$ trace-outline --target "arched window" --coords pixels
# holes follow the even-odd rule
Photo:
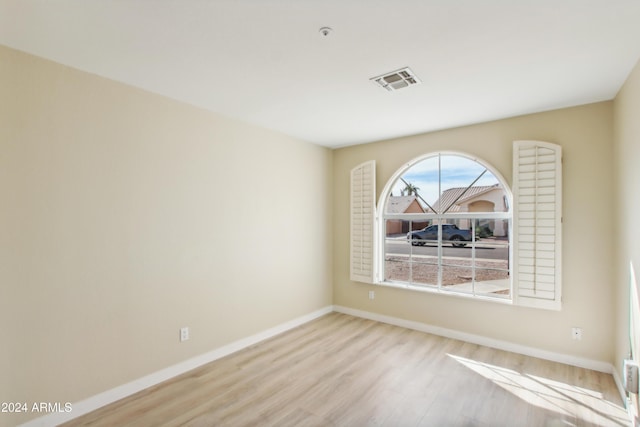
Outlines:
[[[511,192],[500,174],[483,161],[463,154],[438,152],[416,159],[397,171],[382,191],[378,207],[378,231],[379,257],[377,277],[383,282],[393,285],[465,294],[473,296],[507,299],[512,298],[511,249],[512,199]]]
[[[461,153],[436,153],[416,159],[396,172],[381,192],[376,207],[376,161],[368,160],[351,169],[350,216],[350,280],[358,282],[467,295],[511,302],[515,305],[556,310],[562,309],[562,146],[553,143],[531,140],[520,140],[513,143],[513,195],[500,174],[483,161]]]

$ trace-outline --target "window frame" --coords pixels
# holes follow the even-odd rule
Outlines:
[[[513,261],[513,194],[508,182],[501,173],[490,164],[484,160],[464,152],[443,150],[426,153],[411,160],[398,169],[387,181],[378,198],[375,221],[374,283],[380,285],[468,298],[512,304],[515,300],[514,296]],[[471,220],[482,219],[502,219],[507,220],[509,229],[508,235],[509,243],[509,297],[496,297],[485,294],[471,293],[447,290],[439,283],[435,286],[418,285],[410,282],[392,281],[385,280],[385,265],[386,223],[388,219],[415,220],[454,220],[467,219]],[[399,178],[417,164],[429,158],[439,156],[458,156],[476,162],[494,175],[504,190],[508,208],[508,212],[461,212],[438,214],[386,214],[386,207],[393,188]],[[442,251],[441,228],[439,226],[438,263],[439,277],[442,267]],[[475,245],[475,233],[472,233],[473,242]]]
[[[512,288],[512,300],[489,298],[494,302],[506,301],[517,306],[558,311],[562,310],[562,281],[563,165],[562,146],[556,143],[534,140],[517,140],[513,142],[512,160],[513,164],[511,186],[504,185],[509,209],[512,215],[511,225],[510,265]],[[367,284],[396,286],[380,280],[380,262],[383,258],[384,244],[380,237],[386,225],[381,219],[393,183],[406,171],[418,162],[430,156],[451,154],[466,157],[481,164],[491,171],[503,184],[507,182],[501,174],[485,161],[465,153],[449,151],[440,151],[419,156],[398,169],[388,181],[376,203],[376,186],[375,159],[363,163],[351,170],[351,280]],[[366,189],[366,209],[353,209],[357,204],[359,188]],[[366,176],[367,186],[354,186],[354,178]],[[363,232],[359,235],[353,225],[359,223],[368,225],[359,229]],[[356,264],[365,255],[372,262]],[[463,294],[447,292],[446,295],[469,297]],[[371,172],[365,175],[363,167]],[[422,287],[419,291],[430,291]]]

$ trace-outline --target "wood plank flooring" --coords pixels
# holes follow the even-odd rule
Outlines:
[[[612,377],[606,374],[498,350],[337,313],[332,313],[297,328],[153,387],[64,424],[72,426],[414,426],[629,426],[626,415]]]

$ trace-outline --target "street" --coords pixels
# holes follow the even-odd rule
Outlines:
[[[437,256],[437,245],[412,246],[404,239],[387,239],[385,247],[386,252],[389,256],[394,254],[405,255],[412,254],[416,255]],[[477,241],[476,246],[475,255],[476,259],[490,259],[507,260],[509,256],[507,244],[496,244],[494,240],[490,244],[485,244],[481,241]],[[472,255],[471,243],[464,247],[453,247],[448,243],[443,244],[443,256],[449,257],[470,258]]]

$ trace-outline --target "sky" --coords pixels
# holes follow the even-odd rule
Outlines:
[[[486,168],[475,161],[465,157],[453,155],[440,155],[440,161],[442,169],[441,178],[441,191],[451,188],[469,186]],[[439,157],[435,156],[423,160],[415,164],[400,177],[406,181],[418,187],[418,194],[424,198],[428,203],[433,205],[439,197],[439,185],[438,181],[439,163]],[[499,183],[498,179],[488,170],[474,185],[479,186],[487,186]],[[405,185],[399,178],[392,188],[392,194],[399,197]]]

